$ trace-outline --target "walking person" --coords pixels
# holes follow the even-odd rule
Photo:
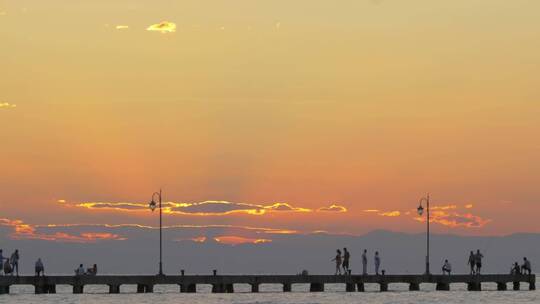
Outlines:
[[[363,275],[367,275],[367,265],[368,261],[367,256],[367,250],[364,250],[363,254],[362,255],[362,265],[363,269],[362,273]]]
[[[16,272],[17,278],[19,275],[19,258],[20,258],[18,249],[16,249],[11,256],[10,260],[11,262],[11,264],[12,272]]]
[[[342,267],[345,274],[349,274],[350,270],[349,271],[350,259],[350,254],[346,247],[342,249],[344,250],[343,257],[343,262]]]
[[[44,266],[42,261],[39,257],[35,264],[35,272],[37,277],[41,276],[40,275],[40,274],[44,276]]]
[[[381,262],[381,257],[380,259],[379,253],[380,252],[376,251],[374,259],[375,267],[375,271],[376,275],[379,275],[379,270]]]
[[[483,255],[480,251],[478,248],[476,255],[475,253],[476,274],[480,274],[481,272],[482,264],[482,260],[484,256]]]
[[[342,274],[341,271],[342,259],[341,252],[339,249],[335,252],[337,253],[336,256],[332,261],[335,261],[336,265],[336,270],[335,275]]]
[[[475,274],[475,270],[476,260],[475,255],[473,251],[470,251],[470,255],[468,260],[468,264],[470,267],[470,273],[471,275]]]

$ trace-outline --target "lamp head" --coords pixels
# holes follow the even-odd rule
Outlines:
[[[418,215],[422,216],[424,211],[424,207],[420,204],[418,208],[417,209]]]
[[[157,205],[155,201],[153,199],[149,204],[149,209],[150,207],[151,211],[154,211]]]

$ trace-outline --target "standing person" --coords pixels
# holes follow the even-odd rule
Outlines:
[[[335,252],[337,253],[336,256],[332,261],[335,261],[336,265],[336,270],[335,275],[337,275],[339,273],[341,276],[341,267],[342,261],[341,252],[339,249]]]
[[[0,251],[0,275],[4,274],[3,273],[3,267],[5,258],[3,256],[3,252],[1,248]]]
[[[4,274],[7,275],[9,274],[13,275],[12,269],[11,266],[10,260],[8,257],[3,265]]]
[[[447,275],[451,275],[452,267],[449,261],[446,259],[442,268],[443,275],[447,273],[449,274]]]
[[[18,249],[16,249],[11,256],[10,260],[11,260],[12,271],[14,272],[16,271],[17,278],[19,275],[19,258],[20,258]]]
[[[484,256],[483,255],[478,248],[476,255],[475,253],[476,272],[476,274],[480,274],[481,272],[482,264],[482,260]]]
[[[344,250],[343,257],[343,262],[342,266],[345,274],[348,274],[349,272],[350,254],[346,247],[342,249]]]
[[[531,275],[532,269],[530,261],[525,257],[523,258],[524,262],[523,265],[521,267],[521,272],[522,274],[526,274]]]
[[[367,256],[367,250],[364,250],[363,254],[362,255],[362,259],[363,275],[367,275],[367,265],[368,261]]]
[[[76,269],[75,270],[75,275],[80,276],[84,275],[85,273],[84,267],[83,264],[80,264],[78,268]]]
[[[475,270],[476,260],[474,252],[471,249],[470,254],[468,261],[468,265],[470,266],[470,273],[471,275],[475,274]]]
[[[40,275],[41,273],[44,277],[44,266],[42,261],[39,257],[35,264],[35,272],[37,277],[41,276]]]
[[[380,252],[376,251],[374,259],[375,265],[375,269],[376,275],[379,275],[379,269],[381,262],[380,255],[379,257],[379,253]]]

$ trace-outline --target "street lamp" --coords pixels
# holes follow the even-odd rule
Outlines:
[[[417,210],[419,216],[422,216],[424,212],[424,208],[422,205],[423,202],[426,202],[427,228],[427,235],[426,239],[427,241],[426,252],[427,250],[426,259],[426,270],[425,274],[428,275],[430,274],[430,201],[429,194],[427,194],[427,196],[420,199],[420,204]]]
[[[157,208],[155,207],[159,207],[159,247],[160,245],[159,252],[159,275],[163,275],[162,262],[162,193],[161,188],[159,192],[155,192],[152,194],[152,198],[150,204],[149,202],[149,207],[152,211],[152,212]],[[153,199],[157,196],[158,198],[158,203]]]

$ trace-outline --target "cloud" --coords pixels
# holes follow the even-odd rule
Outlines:
[[[273,241],[269,239],[260,239],[248,238],[237,236],[219,236],[214,238],[213,238],[216,242],[229,245],[237,245],[250,243],[251,244],[258,244],[269,243]]]
[[[162,33],[172,33],[176,32],[176,24],[171,22],[165,21],[164,21],[157,24],[150,25],[147,29],[147,31],[154,31]]]
[[[116,25],[115,29],[120,30],[130,29],[129,28],[129,26],[127,25]]]
[[[332,204],[332,205],[328,207],[324,207],[317,209],[317,211],[322,212],[347,212],[348,210],[343,206],[338,205],[334,204]]]
[[[314,210],[309,208],[297,207],[288,203],[280,202],[269,204],[238,203],[225,201],[203,201],[205,202],[189,203],[165,202],[162,203],[163,212],[167,214],[174,215],[209,216],[221,216],[237,214],[258,215],[264,215],[270,213],[284,212],[299,213],[322,212],[348,212],[345,207],[337,205],[333,205],[329,207],[324,207]],[[58,202],[65,206],[70,207],[84,208],[92,210],[107,210],[129,212],[148,212],[149,208],[147,203],[119,202],[93,202],[67,203],[62,200]]]
[[[492,221],[489,219],[485,219],[479,216],[468,213],[464,213],[441,211],[432,211],[430,217],[430,222],[440,224],[444,226],[455,228],[482,228]],[[416,217],[415,220],[423,222],[427,221],[425,217]]]
[[[384,212],[378,213],[379,216],[392,217],[397,217],[401,215],[401,212],[399,211],[390,211],[388,212]]]
[[[466,209],[472,209],[474,207],[473,204],[468,204],[463,207]]]
[[[11,104],[7,102],[0,102],[0,108],[12,109],[17,107],[17,105],[15,104]]]

